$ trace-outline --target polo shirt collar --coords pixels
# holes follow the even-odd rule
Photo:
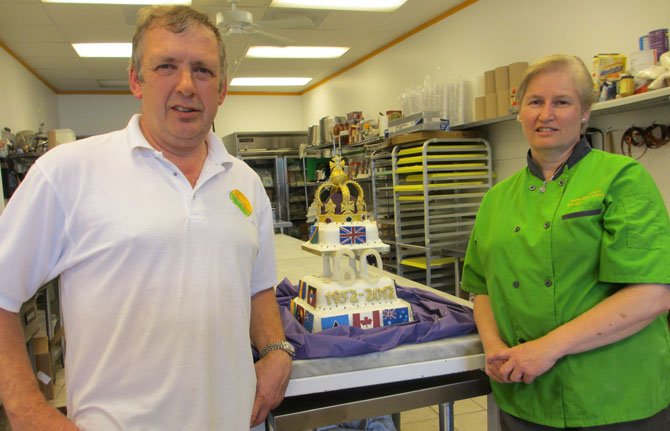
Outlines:
[[[220,139],[211,130],[206,138],[208,149],[208,153],[207,160],[214,164],[226,168],[231,168],[234,158],[228,152]],[[161,153],[151,146],[143,134],[140,127],[139,122],[141,114],[134,114],[129,121],[126,129],[128,134],[128,144],[130,149],[141,148],[145,148],[155,153]]]
[[[554,179],[560,176],[566,168],[570,168],[587,155],[592,150],[586,139],[583,135],[579,141],[575,146],[572,153],[568,158],[565,163],[563,163],[555,173],[552,179]],[[531,174],[543,180],[545,179],[541,168],[532,158],[530,149],[527,153],[527,160],[528,168]]]

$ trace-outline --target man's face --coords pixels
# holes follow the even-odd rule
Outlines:
[[[225,98],[226,88],[219,89],[220,73],[217,42],[213,33],[205,28],[197,27],[178,34],[161,27],[148,29],[144,37],[141,63],[143,82],[139,80],[138,71],[131,68],[129,76],[131,90],[136,97],[142,101],[142,114],[140,125],[145,136],[151,144],[161,150],[179,154],[187,152],[201,144],[209,131],[219,106]]]

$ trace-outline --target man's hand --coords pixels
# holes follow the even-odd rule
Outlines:
[[[292,367],[292,359],[285,351],[277,350],[269,353],[255,364],[255,368],[257,380],[255,397],[251,420],[251,427],[256,426],[263,422],[271,410],[279,405],[284,398],[284,394],[288,385]]]

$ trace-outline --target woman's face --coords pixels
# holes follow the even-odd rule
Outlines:
[[[570,151],[580,138],[582,124],[588,120],[589,113],[582,110],[580,99],[570,72],[566,69],[560,69],[541,73],[532,79],[528,85],[519,109],[519,119],[525,136],[533,153],[560,154]]]

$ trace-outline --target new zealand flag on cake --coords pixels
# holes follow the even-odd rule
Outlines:
[[[340,244],[344,245],[359,244],[366,244],[366,230],[365,226],[341,226],[340,229]]]

